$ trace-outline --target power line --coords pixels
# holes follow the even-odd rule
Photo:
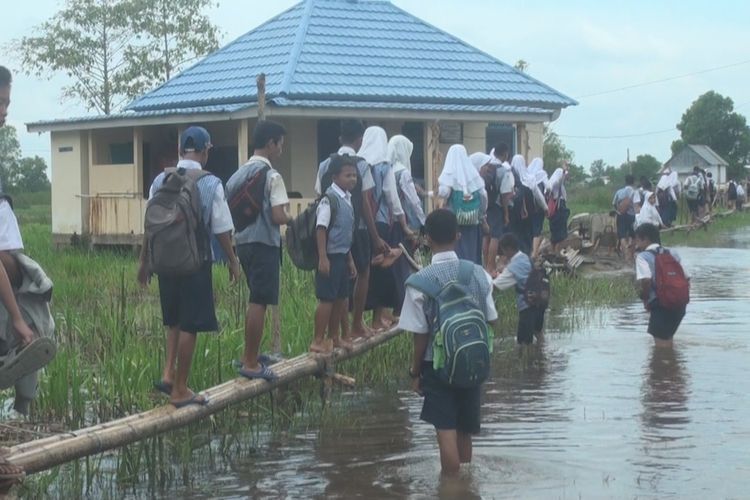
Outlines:
[[[563,138],[586,139],[599,139],[603,140],[642,137],[654,135],[662,134],[670,132],[675,132],[677,128],[673,128],[648,132],[633,134],[618,135],[608,136],[602,136],[590,135],[586,136],[578,135],[573,135],[557,134],[558,136]]]
[[[617,88],[588,94],[577,97],[577,99],[581,99],[598,96],[614,93],[622,91],[656,84],[675,80],[697,75],[744,65],[750,63],[750,59],[721,66],[709,68],[675,76],[639,83]]]

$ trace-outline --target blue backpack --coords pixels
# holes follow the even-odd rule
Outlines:
[[[469,261],[461,260],[459,264],[457,279],[442,285],[437,278],[421,272],[413,275],[407,280],[407,285],[418,290],[436,302],[438,330],[433,341],[433,368],[438,378],[449,386],[457,388],[471,388],[479,386],[488,378],[490,371],[490,356],[492,349],[492,331],[486,321],[485,314],[473,300],[470,288],[470,282],[474,275],[475,264]]]

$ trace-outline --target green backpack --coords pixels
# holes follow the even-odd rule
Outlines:
[[[469,261],[460,260],[457,278],[443,285],[435,277],[423,272],[412,275],[407,281],[406,285],[418,290],[436,302],[437,308],[436,322],[439,326],[433,342],[433,368],[438,378],[449,386],[459,388],[470,388],[480,386],[490,375],[490,356],[492,349],[492,330],[486,322],[485,314],[473,300],[470,288],[470,282],[474,275],[475,264]]]

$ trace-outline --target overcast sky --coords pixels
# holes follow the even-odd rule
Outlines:
[[[658,0],[632,0],[616,2],[595,0],[529,0],[525,2],[493,0],[392,0],[396,5],[511,65],[521,58],[529,63],[528,73],[580,102],[579,106],[565,110],[553,126],[574,153],[576,162],[587,166],[599,157],[616,166],[625,160],[628,147],[632,157],[647,152],[663,162],[670,157],[670,143],[679,136],[674,127],[687,107],[701,94],[712,89],[734,100],[739,112],[750,114],[750,2],[742,0]],[[24,123],[45,119],[74,117],[88,114],[80,104],[60,101],[61,76],[48,81],[17,74],[15,78],[9,122],[18,128],[24,154],[49,157],[49,135],[26,134]],[[236,38],[294,4],[296,0],[219,0],[219,6],[210,11],[211,18],[222,29],[222,44]],[[3,9],[3,28],[0,32],[0,47],[15,38],[28,34],[33,26],[52,16],[64,2],[60,0],[36,0]],[[598,96],[584,96],[636,84],[678,76],[729,65],[735,66],[660,83]],[[0,63],[17,70],[19,65],[4,53]],[[641,134],[649,135],[603,139],[598,137],[633,136]]]

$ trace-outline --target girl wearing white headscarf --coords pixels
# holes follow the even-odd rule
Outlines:
[[[516,175],[518,179],[522,179],[527,169],[525,159],[523,155],[517,154],[513,156],[511,162],[511,166]]]
[[[392,164],[400,199],[404,210],[408,227],[413,231],[419,232],[426,220],[421,200],[418,195],[411,173],[411,164],[410,160],[413,150],[413,144],[409,139],[402,135],[396,135],[389,140],[388,147],[388,159]]]
[[[559,246],[568,236],[568,219],[570,212],[567,206],[567,193],[565,187],[565,183],[568,173],[568,163],[564,162],[563,167],[556,169],[550,177],[547,189],[548,207],[551,207],[548,213],[552,245],[555,252],[559,250]]]
[[[535,211],[531,216],[533,241],[531,258],[537,258],[541,245],[544,222],[548,209],[546,200],[544,194],[548,182],[548,178],[543,166],[543,160],[537,157],[533,159],[527,169],[527,175],[524,184],[528,185],[534,193],[535,207]]]
[[[481,224],[485,219],[487,207],[487,194],[484,181],[468,156],[464,145],[452,145],[448,152],[442,172],[438,179],[439,187],[438,195],[446,201],[446,208],[454,212],[459,222],[461,237],[458,242],[456,252],[459,258],[474,261],[477,265],[482,265],[482,235]]]
[[[666,227],[670,227],[676,217],[677,200],[677,196],[675,192],[670,178],[671,174],[669,170],[664,170],[657,184],[656,193],[658,204],[658,208],[662,221]]]
[[[658,204],[656,195],[654,192],[646,191],[643,196],[643,204],[640,211],[636,216],[635,227],[648,223],[660,228],[664,226],[663,222],[658,210],[657,205]]]
[[[396,250],[406,237],[411,238],[413,234],[406,224],[405,214],[399,198],[394,171],[388,157],[388,141],[386,133],[381,127],[369,127],[365,131],[360,149],[356,155],[365,160],[371,167],[375,187],[371,191],[373,195],[375,222],[377,233],[391,248],[390,258],[400,254],[400,250]],[[373,329],[378,330],[390,327],[395,320],[389,309],[399,310],[404,300],[405,289],[402,280],[396,278],[404,272],[408,272],[408,262],[401,256],[393,264],[386,268],[375,266],[371,267],[366,310],[373,310]]]

